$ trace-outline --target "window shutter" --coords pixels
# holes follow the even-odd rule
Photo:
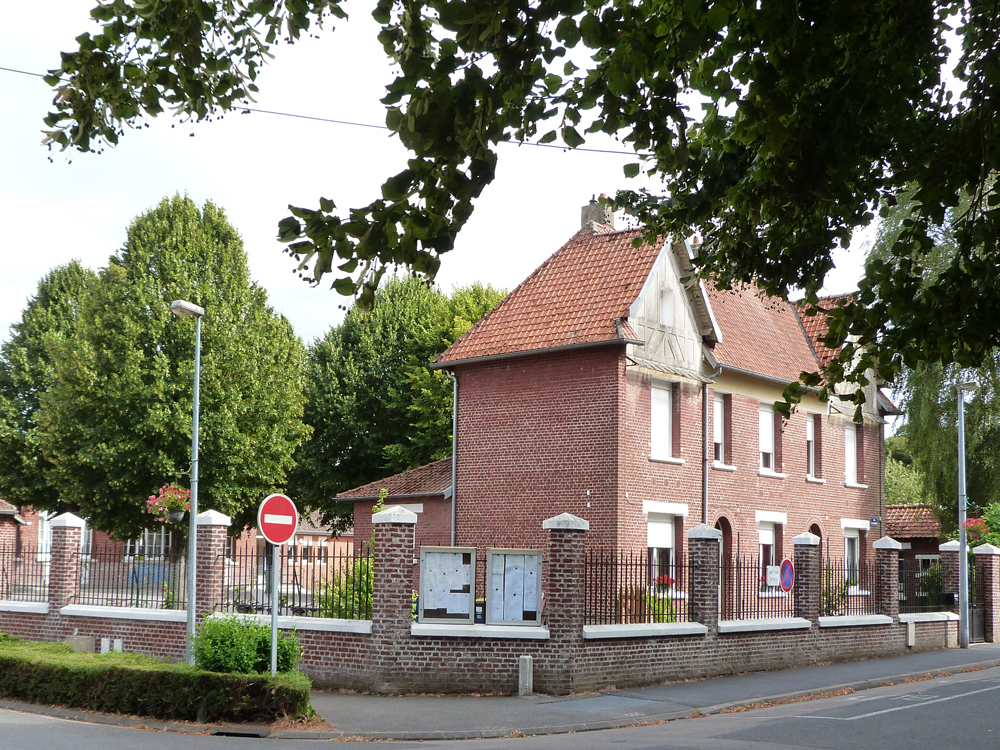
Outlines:
[[[823,477],[822,460],[822,415],[816,414],[813,419],[814,429],[814,477],[819,478]]]
[[[676,458],[681,457],[681,390],[679,382],[671,385],[671,401],[672,407],[670,427],[671,441],[670,445],[671,449],[670,455]]]
[[[780,473],[783,467],[782,452],[782,416],[775,412],[773,422],[773,439],[774,451],[773,470]]]

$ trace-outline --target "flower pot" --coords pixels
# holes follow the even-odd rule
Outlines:
[[[167,520],[172,523],[180,523],[184,520],[185,516],[185,511],[181,510],[171,510],[166,513]]]

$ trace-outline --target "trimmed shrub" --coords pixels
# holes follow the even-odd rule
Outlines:
[[[259,675],[225,674],[205,671],[186,664],[173,664],[142,655],[112,653],[101,655],[76,652],[65,643],[12,642],[0,640],[0,698],[162,719],[206,722],[269,721],[280,717],[304,715],[310,711],[309,699],[311,684],[303,674]]]
[[[215,672],[249,674],[270,672],[270,627],[255,621],[238,618],[235,614],[224,618],[210,618],[203,622],[195,638],[194,650],[196,665],[203,669]],[[277,665],[279,673],[294,671],[301,652],[296,635],[279,632],[277,646]]]

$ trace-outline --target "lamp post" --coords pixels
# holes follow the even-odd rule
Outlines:
[[[960,615],[959,632],[960,647],[966,650],[969,646],[968,577],[967,539],[965,526],[967,509],[965,465],[965,448],[964,401],[965,393],[977,390],[979,384],[975,381],[957,383],[958,399],[958,486],[959,532],[959,600]]]
[[[187,568],[188,580],[186,650],[186,659],[189,664],[194,664],[193,640],[195,635],[196,599],[198,487],[198,463],[200,368],[201,320],[205,312],[203,308],[192,303],[181,300],[175,300],[170,305],[170,311],[179,317],[196,317],[195,346],[195,365],[193,407],[193,430],[191,456],[191,508],[189,516],[189,538]]]

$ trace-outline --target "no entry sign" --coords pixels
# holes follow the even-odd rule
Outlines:
[[[257,527],[267,541],[274,545],[279,546],[288,543],[294,536],[298,521],[298,515],[294,503],[287,497],[278,493],[268,496],[261,504],[258,512]]]

